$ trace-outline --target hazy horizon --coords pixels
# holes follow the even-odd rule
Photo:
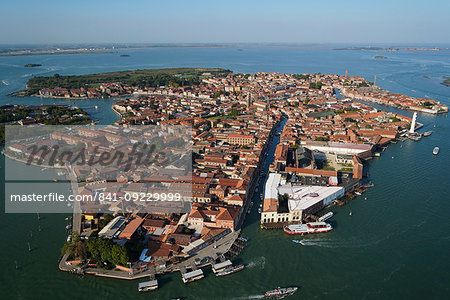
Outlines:
[[[196,1],[147,1],[137,0],[125,2],[115,0],[107,1],[103,0],[93,1],[82,0],[74,2],[50,0],[38,1],[25,0],[4,2],[0,14],[0,44],[56,44],[167,43],[278,43],[323,44],[450,44],[450,37],[446,31],[450,26],[448,15],[450,8],[450,1],[433,0],[425,2],[416,0],[406,1],[402,0],[396,1],[380,0],[375,3],[368,3],[354,0],[340,1],[325,0],[320,3],[288,0],[280,1],[239,1],[233,0],[222,2],[200,0]]]

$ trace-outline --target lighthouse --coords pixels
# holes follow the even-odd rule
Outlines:
[[[414,133],[415,131],[415,127],[417,115],[417,112],[414,112],[412,121],[411,126],[409,132],[410,133]]]

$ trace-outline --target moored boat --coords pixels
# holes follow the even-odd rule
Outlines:
[[[333,211],[332,213],[331,211],[327,213],[319,218],[318,219],[319,222],[324,222],[332,217],[333,217],[334,213],[333,215]]]
[[[294,294],[298,289],[297,287],[290,287],[286,288],[278,288],[273,290],[267,291],[264,295],[266,298],[277,297]]]
[[[246,267],[243,265],[239,265],[235,266],[232,266],[228,267],[225,269],[217,273],[216,272],[216,276],[224,276],[240,271],[244,269]]]
[[[301,224],[289,225],[285,227],[284,228],[284,232],[288,234],[299,234],[318,233],[322,233],[330,231],[333,229],[331,225],[327,223],[323,222],[309,222],[311,223]]]
[[[426,131],[428,132],[424,132],[423,135],[424,136],[426,137],[431,135],[433,132],[431,131]]]

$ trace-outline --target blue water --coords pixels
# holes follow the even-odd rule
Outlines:
[[[0,298],[45,299],[68,297],[103,299],[153,298],[164,299],[181,296],[190,299],[242,299],[261,298],[266,290],[279,286],[302,286],[298,293],[287,299],[450,299],[450,236],[449,232],[450,206],[450,122],[448,116],[419,114],[418,121],[435,133],[419,142],[408,141],[390,145],[380,158],[375,158],[367,163],[371,180],[376,186],[346,206],[330,208],[335,214],[332,220],[335,230],[327,234],[305,237],[302,245],[292,243],[291,238],[278,230],[260,231],[257,209],[260,195],[255,195],[255,205],[244,226],[243,234],[249,238],[249,244],[237,261],[248,265],[247,270],[222,278],[215,278],[209,274],[206,279],[184,286],[178,273],[159,277],[161,290],[143,295],[136,292],[137,282],[105,279],[89,276],[81,277],[57,271],[57,262],[60,248],[66,239],[64,215],[46,215],[38,222],[36,215],[0,214],[0,238],[1,242],[0,281],[5,288],[0,289]],[[103,124],[114,122],[118,117],[109,110],[114,100],[61,100],[33,98],[8,98],[5,94],[23,88],[30,75],[79,74],[143,68],[184,67],[223,67],[239,72],[273,71],[295,73],[330,73],[356,75],[371,80],[377,75],[377,85],[392,91],[418,97],[430,97],[450,106],[450,89],[440,84],[442,75],[450,76],[450,52],[386,53],[367,51],[302,50],[263,47],[241,47],[243,51],[232,48],[186,49],[175,48],[132,50],[106,54],[14,57],[0,57],[0,83],[3,79],[10,85],[0,84],[0,103],[69,103],[82,107],[100,105],[98,110],[87,110]],[[394,110],[410,117],[412,112],[377,106],[386,110]],[[41,63],[43,67],[31,68],[22,67],[28,63]],[[431,153],[434,146],[439,146],[441,150],[437,157]],[[388,56],[386,60],[374,60],[375,55]],[[33,245],[33,251],[28,252],[27,241]],[[15,270],[14,260],[19,262],[20,270]],[[40,233],[36,229],[39,223],[43,229]],[[118,57],[121,52],[131,57]]]

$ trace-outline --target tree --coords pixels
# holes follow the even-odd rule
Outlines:
[[[427,108],[428,107],[432,107],[433,105],[431,102],[427,101],[426,100],[423,104],[423,106]]]
[[[109,214],[105,214],[103,217],[103,220],[100,220],[98,224],[99,229],[100,229],[106,226],[113,218],[113,216]]]
[[[86,244],[82,241],[81,240],[77,242],[74,248],[74,255],[79,258],[84,259],[88,258],[87,257],[88,250]]]

